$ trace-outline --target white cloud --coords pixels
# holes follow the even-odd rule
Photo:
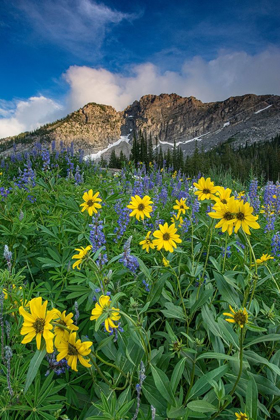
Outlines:
[[[31,97],[25,101],[17,101],[11,110],[11,103],[7,104],[6,110],[3,106],[5,106],[4,101],[1,101],[2,108],[0,111],[0,115],[4,116],[4,118],[0,118],[0,138],[16,135],[22,132],[34,130],[47,123],[57,119],[64,115],[63,108],[60,104],[50,99],[43,96],[36,97]]]
[[[92,0],[54,0],[42,1],[26,0],[17,3],[17,7],[23,12],[22,18],[29,22],[35,31],[36,37],[35,41],[43,39],[56,44],[73,54],[83,57],[91,57],[100,54],[100,49],[105,38],[107,31],[114,25],[118,24],[124,20],[132,21],[141,15],[125,13],[112,9],[101,3],[97,3]]]
[[[113,73],[103,68],[97,69],[84,66],[71,66],[64,75],[70,89],[63,107],[57,102],[42,96],[32,97],[24,101],[19,101],[12,107],[10,103],[5,106],[5,102],[0,100],[0,138],[17,134],[23,131],[32,130],[46,123],[51,122],[83,106],[89,102],[111,105],[118,110],[122,110],[134,101],[147,94],[176,93],[182,96],[194,96],[204,102],[221,101],[231,96],[243,95],[247,93],[262,94],[280,94],[280,81],[279,77],[280,61],[280,49],[272,48],[255,55],[250,55],[244,52],[230,52],[221,51],[216,60],[206,61],[198,56],[185,62],[180,72],[167,71],[162,73],[158,67],[150,63],[146,63],[132,67],[130,76],[125,76],[120,73]]]
[[[173,72],[169,71],[161,73],[159,68],[151,63],[147,63],[133,67],[130,76],[124,76],[120,73],[112,73],[102,68],[96,69],[84,66],[71,66],[66,72],[64,76],[70,87],[68,102],[69,109],[73,110],[83,106],[89,102],[95,102],[110,105],[121,111],[128,105],[145,94],[176,93],[182,96],[194,96],[204,102],[219,101],[224,100],[231,96],[243,95],[247,93],[262,94],[280,94],[280,81],[279,77],[280,61],[280,49],[272,48],[256,55],[250,55],[244,52],[234,52],[230,53],[222,51],[215,60],[207,61],[198,56],[184,63],[181,72]]]

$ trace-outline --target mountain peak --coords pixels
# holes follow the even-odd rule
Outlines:
[[[39,141],[46,144],[53,140],[62,141],[66,144],[73,142],[75,149],[83,148],[87,154],[95,153],[106,148],[117,141],[118,145],[122,135],[128,141],[132,139],[133,134],[141,131],[159,142],[164,147],[172,146],[174,141],[186,152],[191,153],[194,149],[196,142],[202,142],[204,148],[208,149],[231,138],[241,142],[248,141],[268,140],[280,132],[280,97],[275,95],[260,95],[248,94],[241,96],[231,97],[223,101],[204,103],[192,96],[184,97],[174,93],[156,95],[151,94],[142,96],[139,100],[135,101],[123,111],[119,112],[109,105],[99,104],[92,102],[70,114],[65,118],[42,127],[32,133],[25,133],[18,136],[0,141],[3,149],[12,147],[13,140],[17,142],[23,150],[28,149],[32,143]]]

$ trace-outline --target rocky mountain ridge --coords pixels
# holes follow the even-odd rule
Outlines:
[[[135,101],[123,111],[119,112],[110,106],[90,103],[61,120],[46,125],[31,133],[24,133],[18,136],[0,140],[0,145],[4,154],[8,153],[14,141],[18,144],[18,150],[27,150],[31,144],[37,142],[48,143],[54,140],[58,142],[62,141],[68,146],[72,141],[76,150],[83,148],[88,155],[95,154],[105,149],[109,150],[115,147],[118,151],[122,150],[128,155],[133,135],[140,130],[148,136],[152,136],[153,140],[157,139],[162,148],[173,146],[174,141],[188,154],[192,153],[196,144],[208,150],[232,137],[237,144],[243,144],[261,140],[269,140],[280,132],[280,96],[272,95],[255,95],[251,94],[235,97],[231,97],[224,101],[204,103],[193,97],[182,97],[176,94],[162,94],[160,95],[145,95],[139,101]]]

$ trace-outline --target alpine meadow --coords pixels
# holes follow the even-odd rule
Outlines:
[[[26,156],[16,152],[2,160],[0,216],[1,245],[2,251],[0,278],[1,282],[0,308],[1,342],[0,411],[2,420],[39,419],[140,419],[276,419],[280,410],[280,366],[279,327],[280,185],[278,181],[261,183],[254,177],[243,184],[226,175],[212,173],[212,178],[200,175],[192,178],[171,166],[128,162],[119,170],[113,170],[83,158],[83,154],[53,142],[51,150],[38,143]]]

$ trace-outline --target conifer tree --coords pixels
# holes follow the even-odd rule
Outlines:
[[[116,155],[115,149],[113,149],[110,156],[109,165],[110,168],[118,168],[119,164],[118,159]]]
[[[150,133],[148,144],[148,162],[153,162],[154,157],[153,146],[152,137]]]
[[[172,160],[173,169],[175,170],[179,169],[177,167],[177,158],[176,145],[175,138],[173,144]]]

